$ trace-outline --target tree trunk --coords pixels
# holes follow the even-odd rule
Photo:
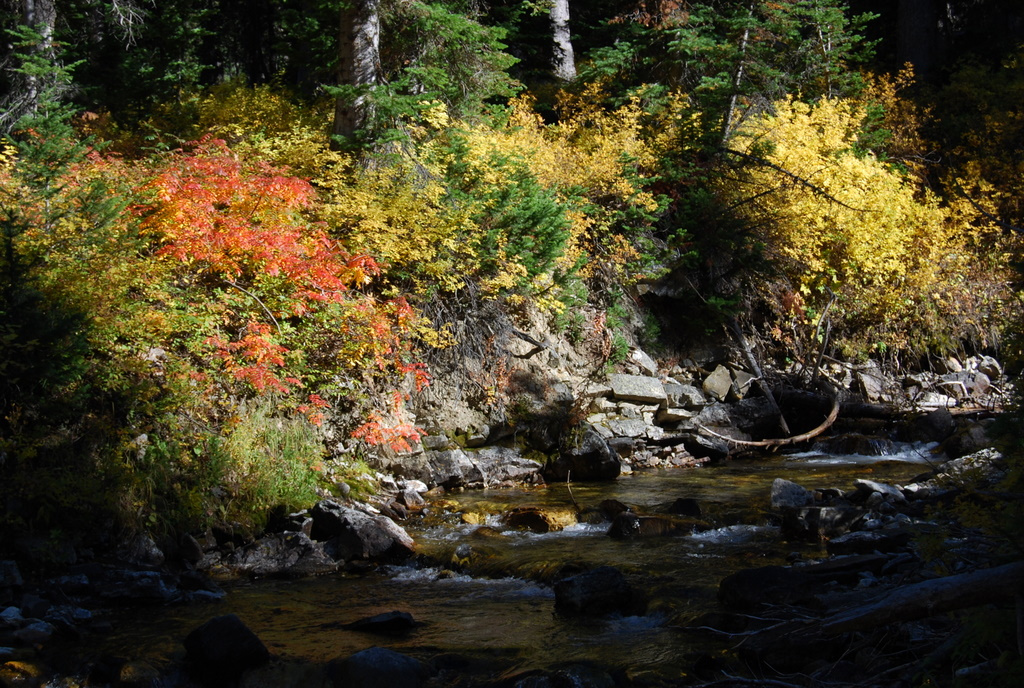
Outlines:
[[[569,11],[568,0],[554,0],[550,12],[550,17],[553,34],[553,46],[552,67],[554,76],[558,79],[564,81],[571,81],[577,77],[573,47],[571,41],[569,26]]]
[[[53,84],[47,82],[47,73],[40,73],[37,64],[24,71],[12,75],[12,91],[0,101],[0,131],[9,132],[24,116],[34,114],[38,109],[45,93]],[[53,63],[55,59],[53,36],[57,13],[54,0],[21,0],[21,25],[37,34],[35,43],[26,49],[27,59],[40,63]],[[15,62],[14,67],[20,69],[26,68],[25,64]]]
[[[342,9],[340,17],[339,48],[339,85],[353,88],[337,97],[333,130],[334,137],[351,138],[358,131],[366,127],[372,114],[372,105],[367,95],[379,81],[379,47],[380,27],[378,9],[380,0],[350,0]]]
[[[872,603],[840,612],[824,619],[820,625],[821,631],[828,635],[873,628],[891,623],[911,621],[939,614],[1007,599],[1013,599],[1024,584],[1024,561],[992,568],[931,580],[898,588],[882,599]]]

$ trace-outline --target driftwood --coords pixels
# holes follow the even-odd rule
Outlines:
[[[833,425],[839,415],[840,405],[837,394],[833,398],[832,410],[822,424],[807,432],[789,437],[754,441],[748,440],[741,440],[722,435],[698,424],[698,429],[710,435],[734,444],[751,447],[779,447],[799,443],[811,439],[820,435]]]
[[[820,630],[828,636],[853,631],[872,629],[886,624],[916,620],[943,613],[1013,598],[1024,585],[1024,561],[1002,566],[930,580],[896,589],[880,600],[840,612],[820,621]]]

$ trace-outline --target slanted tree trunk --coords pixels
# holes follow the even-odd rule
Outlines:
[[[352,88],[337,97],[333,130],[334,137],[351,138],[358,131],[366,127],[372,114],[372,105],[369,98],[369,92],[380,81],[379,52],[380,26],[378,9],[380,0],[349,0],[342,9],[340,16],[339,49],[339,85]]]
[[[906,622],[948,612],[1014,598],[1024,586],[1024,562],[1017,562],[997,567],[930,580],[898,588],[880,600],[837,613],[821,621],[820,630],[827,635],[874,628],[891,623]]]
[[[571,81],[577,77],[573,47],[571,41],[569,25],[569,11],[568,0],[554,0],[550,10],[550,17],[553,34],[553,45],[552,68],[554,76],[558,79],[564,81]]]

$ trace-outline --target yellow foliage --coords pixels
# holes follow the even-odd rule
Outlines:
[[[293,174],[309,179],[326,166],[336,163],[341,156],[329,150],[328,131],[331,104],[326,101],[309,106],[299,106],[281,89],[266,85],[250,87],[242,82],[231,81],[214,87],[198,101],[198,129],[205,135],[224,140],[240,153],[275,166],[288,168]]]
[[[965,258],[951,219],[932,194],[917,187],[870,154],[856,154],[853,146],[864,112],[852,102],[830,99],[812,106],[790,100],[776,104],[775,113],[752,124],[738,143],[740,151],[763,158],[770,164],[753,166],[742,183],[722,180],[722,188],[758,228],[769,253],[811,307],[807,315],[813,320],[833,293],[839,297],[837,315],[861,331],[875,333],[878,345],[903,346],[920,323],[923,311],[949,298],[948,291]]]
[[[447,292],[455,291],[464,286],[469,247],[459,237],[472,230],[466,217],[445,207],[443,203],[443,187],[428,175],[419,176],[414,169],[399,164],[389,167],[366,169],[351,161],[326,168],[315,181],[322,191],[321,217],[345,243],[351,252],[369,254],[382,263],[392,278],[409,280],[414,291],[435,287]]]

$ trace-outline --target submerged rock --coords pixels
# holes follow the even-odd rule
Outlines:
[[[604,566],[560,580],[554,584],[556,610],[562,613],[584,615],[604,615],[613,613],[630,614],[642,614],[645,607],[642,598],[618,569],[610,566]]]
[[[622,512],[615,516],[607,533],[609,537],[620,539],[666,535],[678,533],[691,533],[698,529],[707,530],[707,525],[692,519],[675,519],[664,516],[650,515],[639,515],[632,512]]]
[[[403,635],[408,633],[418,625],[410,613],[395,610],[360,619],[345,625],[344,629],[386,635]]]
[[[528,530],[535,533],[545,533],[559,531],[578,522],[576,512],[568,508],[545,508],[528,506],[514,508],[506,514],[505,519],[509,527]]]
[[[255,668],[269,661],[270,653],[260,639],[234,613],[214,618],[194,630],[185,638],[184,643],[191,672],[203,685],[216,686],[235,683],[244,671]]]
[[[328,667],[328,675],[333,685],[339,688],[419,688],[430,674],[429,668],[419,660],[386,648],[372,647],[356,653],[345,659],[332,661]]]

